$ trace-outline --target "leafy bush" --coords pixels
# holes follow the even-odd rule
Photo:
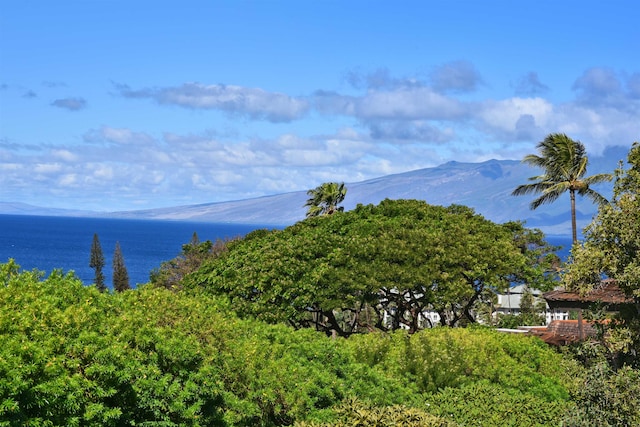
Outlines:
[[[566,360],[537,338],[498,333],[488,328],[477,327],[473,328],[436,328],[422,331],[411,336],[401,332],[390,334],[371,334],[352,337],[346,342],[358,361],[416,384],[420,392],[434,392],[449,387],[459,387],[482,381],[488,381],[515,392],[528,393],[549,401],[569,398],[568,388],[572,385],[571,372],[577,368],[576,364]]]
[[[576,391],[574,398],[574,404],[568,414],[564,424],[568,427],[585,427],[597,425],[602,427],[625,426],[640,426],[640,371],[628,367],[624,367],[615,373],[606,363],[602,363],[589,369],[584,383]]]
[[[298,420],[316,417],[349,397],[358,395],[378,406],[411,400],[411,391],[400,392],[401,382],[356,362],[341,340],[331,340],[319,333],[235,318],[225,302],[207,296],[173,292],[148,286],[117,294],[101,293],[93,287],[85,287],[74,275],[55,271],[46,279],[41,272],[19,272],[14,264],[0,266],[0,401],[0,425],[103,426],[138,425],[286,425]]]
[[[493,427],[498,426],[520,426],[524,427],[541,426],[559,426],[570,402],[562,400],[550,401],[528,393],[517,393],[494,384],[483,381],[464,386],[460,388],[447,388],[429,397],[426,403],[429,413],[444,419],[450,420],[461,426]]]
[[[421,409],[401,405],[397,405],[382,407],[374,407],[355,399],[347,401],[335,410],[336,415],[331,421],[325,422],[298,422],[293,425],[296,427],[358,427],[381,426],[426,427],[454,427],[456,424],[448,420],[433,415]]]
[[[409,425],[436,425],[444,419],[464,422],[463,414],[451,416],[456,408],[470,413],[473,403],[496,411],[478,421],[492,420],[514,408],[526,415],[525,420],[555,419],[556,409],[566,401],[564,361],[537,340],[498,334],[490,330],[437,328],[409,336],[405,333],[356,335],[348,339],[328,339],[324,334],[307,329],[300,330],[234,317],[227,301],[193,293],[177,292],[148,286],[120,293],[101,293],[93,287],[85,287],[74,275],[55,271],[47,277],[36,271],[22,273],[14,263],[0,265],[0,426],[113,426],[134,425],[157,426],[269,426],[308,423],[354,422],[389,425],[401,420]],[[507,394],[529,399],[530,407],[501,405]],[[460,402],[449,399],[447,393],[466,395]],[[473,390],[484,392],[474,397]]]

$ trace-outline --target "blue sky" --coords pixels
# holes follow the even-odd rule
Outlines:
[[[584,143],[593,160],[609,145],[630,146],[640,135],[640,8],[634,0],[608,1],[255,1],[14,1],[0,0],[0,201],[28,203],[43,206],[104,211],[140,209],[243,199],[312,188],[326,181],[356,182],[385,175],[439,165],[450,160],[477,162],[489,159],[519,159],[535,150],[536,143],[552,132],[563,132]]]

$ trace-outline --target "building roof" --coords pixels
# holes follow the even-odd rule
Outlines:
[[[539,337],[548,344],[560,346],[580,341],[585,338],[592,338],[596,336],[597,332],[592,322],[582,322],[581,326],[579,320],[555,320],[545,327],[531,328],[528,332]]]
[[[585,295],[581,295],[576,292],[572,292],[564,290],[556,290],[544,293],[543,297],[547,302],[550,308],[587,308],[595,303],[599,303],[617,306],[627,304],[631,304],[634,302],[633,298],[626,295],[618,286],[615,280],[611,279],[606,279],[601,281],[600,285],[596,287]]]

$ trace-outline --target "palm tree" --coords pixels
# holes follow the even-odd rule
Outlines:
[[[590,188],[591,185],[612,180],[612,174],[599,174],[588,177],[583,177],[586,173],[588,161],[585,148],[581,142],[573,140],[564,134],[556,133],[549,135],[537,145],[540,155],[532,154],[525,156],[521,162],[543,169],[543,174],[528,179],[534,183],[521,185],[513,191],[512,195],[525,195],[531,193],[541,193],[540,197],[531,202],[530,207],[533,210],[544,204],[550,203],[556,200],[565,192],[569,191],[571,203],[571,215],[573,239],[574,244],[577,243],[577,232],[575,199],[576,193],[581,196],[586,196],[598,204],[609,203],[602,195]]]
[[[337,207],[345,198],[347,190],[343,183],[328,182],[330,183],[324,183],[314,189],[308,190],[307,195],[311,196],[304,205],[309,207],[307,212],[306,217],[312,217],[332,214],[337,211],[343,211],[344,207]]]

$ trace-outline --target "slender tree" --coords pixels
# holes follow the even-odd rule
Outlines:
[[[542,194],[530,203],[531,209],[535,209],[544,204],[550,203],[556,200],[564,193],[568,191],[570,195],[572,232],[573,242],[577,244],[577,231],[575,198],[576,194],[587,197],[599,204],[606,204],[607,200],[597,192],[592,189],[591,185],[612,180],[612,174],[599,174],[585,177],[588,163],[585,147],[581,142],[573,140],[564,134],[557,133],[549,135],[537,145],[540,155],[531,154],[524,157],[523,162],[543,170],[543,174],[529,179],[532,183],[519,186],[513,191],[512,195]]]
[[[310,197],[307,201],[304,206],[308,207],[306,217],[312,217],[332,214],[337,211],[343,211],[345,207],[340,207],[338,206],[345,198],[347,190],[344,183],[328,182],[330,183],[324,183],[314,189],[308,190],[307,193]]]
[[[102,270],[105,264],[105,260],[97,234],[94,234],[91,248],[90,257],[90,261],[89,266],[95,270],[95,276],[94,281],[96,288],[102,292],[106,291],[107,287],[105,283],[105,279]]]
[[[113,287],[115,291],[120,292],[130,289],[129,278],[127,270],[124,261],[119,242],[116,243],[113,260]]]

